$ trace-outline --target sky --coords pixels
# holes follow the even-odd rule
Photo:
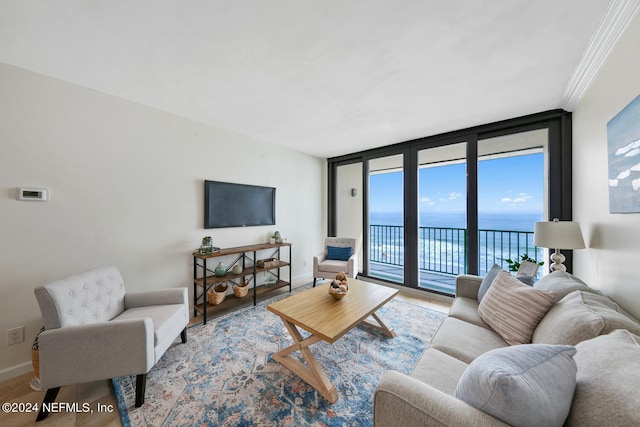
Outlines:
[[[537,153],[498,159],[480,161],[478,167],[478,209],[480,213],[506,213],[537,214],[543,211],[543,153]],[[419,204],[420,212],[447,213],[462,213],[466,211],[466,166],[462,164],[450,165],[420,169],[419,178]],[[402,172],[392,172],[370,176],[370,212],[401,212],[403,199]]]

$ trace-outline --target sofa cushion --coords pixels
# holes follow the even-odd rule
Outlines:
[[[559,301],[572,292],[578,290],[600,294],[600,292],[591,288],[578,278],[569,273],[558,270],[546,275],[533,285],[536,289],[553,291],[557,294],[556,301]]]
[[[540,322],[533,334],[532,342],[537,343],[574,345],[585,340],[609,333],[616,329],[627,329],[636,334],[640,335],[640,324],[629,316],[619,305],[606,296],[584,291],[574,291],[553,306]]]
[[[497,264],[494,264],[489,270],[484,277],[478,291],[478,301],[481,302],[484,297],[491,286],[492,283],[498,274],[498,273],[502,271],[501,267]]]
[[[433,348],[428,348],[418,361],[411,374],[412,377],[430,385],[452,396],[453,396],[456,386],[461,376],[469,365],[445,353]]]
[[[180,332],[184,327],[185,323],[185,307],[181,304],[170,304],[165,305],[142,307],[136,307],[126,310],[114,320],[118,320],[136,319],[148,317],[152,320],[154,331],[154,346],[158,346],[160,337],[170,336],[172,341]],[[186,321],[188,322],[188,312]]]
[[[567,426],[640,426],[640,395],[638,388],[640,381],[640,337],[625,330],[617,330],[607,335],[603,335],[577,344],[577,353],[574,358],[578,368],[576,389],[572,407],[567,420]]]
[[[507,346],[507,343],[496,333],[492,330],[477,326],[459,319],[448,317],[441,325],[436,334],[432,339],[430,343],[430,347],[441,351],[466,363],[469,363],[482,354],[490,350]]]
[[[327,259],[318,264],[319,270],[325,272],[330,272],[337,273],[344,272],[346,265],[344,261],[330,260]]]
[[[448,315],[451,317],[459,319],[487,329],[491,328],[479,317],[478,310],[479,302],[475,299],[463,297],[458,297],[454,299]]]
[[[572,357],[576,352],[576,347],[528,344],[508,347],[491,351],[479,357],[471,363],[462,375],[455,391],[455,397],[509,424],[516,426],[562,426],[569,413],[576,384],[576,363]]]
[[[510,345],[530,343],[534,331],[540,320],[554,303],[555,299],[555,292],[539,290],[523,284],[516,278],[505,272],[499,272],[485,296],[479,305],[478,312],[481,318]]]

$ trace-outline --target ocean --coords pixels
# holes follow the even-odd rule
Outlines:
[[[533,231],[534,223],[543,220],[542,213],[508,213],[479,213],[479,229],[484,230],[527,231]],[[425,227],[466,228],[466,213],[453,212],[449,213],[421,213],[419,225]],[[387,225],[402,226],[402,214],[397,212],[372,212],[370,215],[370,225]]]

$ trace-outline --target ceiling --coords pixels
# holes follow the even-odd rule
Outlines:
[[[0,0],[0,61],[98,91],[315,156],[330,157],[556,108],[567,108],[566,93],[571,80],[609,8],[609,0],[471,0],[450,2],[430,0],[206,0],[180,1],[170,0],[104,1],[95,0]]]

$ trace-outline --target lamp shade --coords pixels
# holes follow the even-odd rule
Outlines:
[[[555,219],[551,222],[536,222],[534,226],[534,245],[538,247],[558,249],[580,249],[585,248],[585,244],[582,235],[580,227],[578,222],[568,221],[559,221]]]

